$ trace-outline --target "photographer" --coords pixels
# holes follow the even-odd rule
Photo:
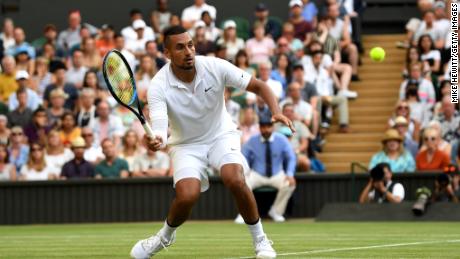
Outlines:
[[[458,171],[457,167],[453,165],[450,165],[444,168],[444,173],[437,176],[435,183],[435,188],[432,197],[432,202],[458,202],[459,200],[455,192],[455,187],[459,188],[458,187]],[[454,177],[457,182],[452,182]]]
[[[370,170],[370,178],[368,183],[361,193],[359,201],[361,203],[400,203],[404,198],[405,194],[404,187],[399,183],[392,181],[392,172],[388,163],[380,163]]]

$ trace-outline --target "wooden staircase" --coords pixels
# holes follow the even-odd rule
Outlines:
[[[405,59],[405,50],[397,49],[394,42],[404,40],[404,35],[395,34],[397,35],[371,35],[363,37],[363,41],[366,52],[362,57],[363,64],[359,69],[360,82],[352,82],[350,89],[358,92],[358,99],[349,101],[350,125],[351,133],[345,134],[338,133],[337,111],[335,114],[331,128],[326,138],[326,142],[322,153],[318,154],[318,158],[325,164],[327,172],[334,173],[343,173],[350,172],[352,162],[359,162],[367,167],[372,155],[381,149],[381,141],[387,122],[391,115],[399,95],[399,86],[402,81],[401,74]],[[386,57],[384,61],[380,63],[373,62],[369,57],[368,53],[371,47],[379,46],[385,49],[386,53]]]

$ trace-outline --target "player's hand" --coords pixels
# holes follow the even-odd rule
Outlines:
[[[272,116],[272,122],[280,122],[289,127],[294,134],[296,131],[292,122],[292,121],[285,116],[281,114],[276,114]]]
[[[144,136],[144,144],[152,151],[156,151],[160,150],[161,146],[162,146],[163,142],[162,138],[159,136],[152,137],[146,134]]]
[[[294,186],[296,185],[296,181],[294,177],[290,176],[286,176],[286,180],[289,182],[289,186]]]

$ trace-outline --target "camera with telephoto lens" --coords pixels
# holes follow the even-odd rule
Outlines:
[[[432,193],[430,189],[426,187],[421,187],[416,190],[416,201],[413,206],[412,209],[413,213],[417,216],[419,216],[423,215],[426,211],[430,201],[431,195]]]

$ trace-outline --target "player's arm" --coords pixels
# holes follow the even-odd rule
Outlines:
[[[274,94],[270,88],[267,84],[259,80],[252,77],[246,89],[249,91],[254,93],[262,98],[269,107],[272,114],[272,120],[275,122],[280,122],[284,124],[290,128],[294,133],[295,131],[294,126],[290,120],[281,113],[277,100]]]
[[[151,137],[146,134],[144,136],[144,140],[150,150],[157,151],[165,146],[167,141],[168,120],[167,111],[167,106],[166,101],[163,90],[161,87],[153,85],[154,83],[149,87],[147,95],[151,124],[154,137]]]

